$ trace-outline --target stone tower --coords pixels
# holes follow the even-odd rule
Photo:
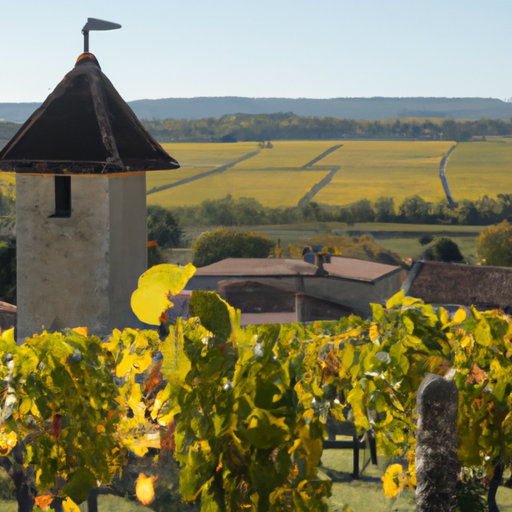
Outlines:
[[[91,333],[104,335],[116,327],[135,326],[137,321],[130,308],[130,296],[137,286],[138,277],[147,269],[146,199],[145,172],[149,170],[177,169],[180,165],[163,150],[145,129],[102,71],[94,55],[85,52],[78,59],[75,66],[0,152],[0,171],[16,172],[17,272],[18,340],[44,330],[56,331],[65,327],[88,326]]]

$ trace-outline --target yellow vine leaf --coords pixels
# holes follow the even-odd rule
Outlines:
[[[354,347],[350,344],[349,343],[345,343],[342,358],[342,366],[348,371],[351,367],[353,365],[355,353]]]
[[[131,296],[131,305],[132,309],[136,315],[141,321],[151,325],[159,325],[161,316],[163,312],[174,305],[169,299],[170,296],[179,294],[196,271],[195,267],[190,263],[182,268],[177,265],[167,264],[156,265],[147,271],[139,278],[138,287]]]
[[[145,439],[141,438],[135,441],[132,439],[129,440],[125,438],[124,441],[124,445],[132,452],[139,457],[143,457],[148,451],[148,447]]]
[[[131,369],[133,365],[137,358],[137,354],[130,354],[129,349],[125,349],[122,358],[120,362],[116,367],[116,377],[124,377]]]
[[[377,345],[380,345],[379,340],[379,328],[377,324],[375,324],[371,326],[369,330],[369,334],[371,341]]]
[[[384,476],[381,478],[383,482],[383,488],[384,492],[387,497],[392,498],[396,496],[400,492],[401,488],[398,482],[398,477],[403,471],[403,467],[399,464],[393,464],[388,467]]]
[[[389,309],[403,305],[405,295],[404,290],[400,290],[400,291],[390,298],[386,303],[386,308]]]
[[[0,431],[0,455],[4,456],[8,455],[17,443],[17,436],[15,432],[10,432],[6,434],[2,431]]]
[[[62,505],[64,512],[81,512],[78,506],[71,498],[67,497],[62,503]]]
[[[0,331],[0,339],[3,343],[4,345],[4,349],[7,350],[11,347],[15,347],[16,346],[16,342],[14,334],[14,328],[11,328],[4,331]]]
[[[77,333],[82,335],[85,337],[89,336],[88,335],[88,328],[87,326],[83,326],[81,327],[77,327],[73,328],[73,331],[77,332]]]
[[[138,478],[136,482],[136,495],[138,500],[144,505],[150,504],[153,500],[155,495],[154,490],[153,483],[159,477],[146,477],[144,473],[140,473]]]
[[[467,316],[465,311],[463,308],[459,308],[455,314],[453,318],[453,323],[458,324],[462,323],[466,318],[466,316]]]

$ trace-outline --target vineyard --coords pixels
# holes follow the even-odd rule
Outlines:
[[[162,264],[143,274],[131,304],[139,319],[155,326],[155,330],[115,330],[106,342],[88,334],[85,328],[35,335],[17,347],[11,329],[0,337],[0,464],[15,482],[20,512],[32,511],[34,497],[37,507],[77,512],[76,504],[95,494],[96,485],[102,482],[111,493],[134,495],[136,487],[139,501],[157,506],[159,487],[154,498],[153,483],[166,456],[179,461],[179,493],[171,488],[171,502],[181,511],[181,499],[204,511],[329,511],[330,480],[319,478],[318,469],[327,418],[354,422],[359,431],[374,430],[379,452],[388,459],[399,458],[402,464],[393,464],[383,480],[385,494],[392,497],[402,489],[415,487],[416,391],[429,372],[452,378],[459,391],[459,460],[465,471],[479,471],[491,479],[497,468],[507,467],[512,459],[512,320],[500,311],[481,312],[460,310],[452,317],[442,308],[436,309],[398,293],[383,306],[373,304],[373,320],[349,317],[336,322],[239,327],[240,314],[212,292],[194,292],[190,302],[190,319],[170,324],[165,312],[196,269],[189,265],[183,268]],[[134,459],[146,461],[133,488],[123,487],[119,476],[128,472]]]
[[[165,149],[180,162],[182,168],[175,171],[147,173],[148,203],[166,206],[195,205],[205,199],[207,189],[209,199],[219,199],[230,193],[236,198],[244,196],[257,198],[264,206],[275,207],[296,206],[303,192],[309,190],[332,170],[336,170],[330,182],[323,185],[313,198],[316,202],[334,205],[346,205],[362,199],[374,201],[380,197],[392,197],[397,205],[405,198],[416,194],[431,202],[445,197],[439,177],[439,166],[442,158],[452,146],[454,142],[338,141],[275,141],[272,149],[248,142],[229,144],[186,143],[164,144]],[[493,197],[502,192],[512,161],[512,141],[502,138],[489,138],[488,140],[459,143],[449,159],[445,170],[454,200],[476,199],[486,194]],[[172,184],[196,176],[196,180],[155,192],[155,188]],[[271,196],[264,194],[264,189],[273,191]],[[237,161],[245,155],[251,155],[247,159]],[[219,168],[220,172],[212,174],[208,173]]]

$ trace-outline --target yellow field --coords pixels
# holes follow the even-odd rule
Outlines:
[[[499,193],[512,193],[512,139],[495,138],[484,141],[479,141],[459,143],[455,151],[450,155],[446,168],[446,174],[451,193],[455,201],[459,201],[463,199],[470,199],[474,200],[486,195],[494,198]]]
[[[157,204],[167,207],[182,205],[190,206],[198,204],[207,199],[219,199],[225,197],[229,192],[234,198],[251,197],[257,199],[263,206],[274,207],[281,206],[285,207],[296,206],[299,200],[309,191],[311,187],[325,176],[328,171],[283,171],[278,169],[272,170],[252,170],[246,169],[242,171],[235,167],[224,172],[206,177],[196,181],[148,195],[148,204]]]
[[[172,143],[162,144],[162,147],[174,158],[179,162],[181,168],[170,171],[155,171],[147,173],[146,184],[146,188],[148,191],[156,187],[169,184],[201,174],[227,164],[238,159],[247,154],[258,150],[258,146],[256,142],[251,142],[247,143],[228,144],[200,143],[195,144],[187,143]]]
[[[268,148],[262,149],[258,155],[237,165],[238,169],[255,169],[276,168],[280,167],[291,168],[299,168],[304,166],[320,154],[339,143],[334,141],[277,141],[272,143],[274,148]]]
[[[251,153],[258,153],[221,172],[148,195],[148,203],[166,206],[196,205],[206,199],[218,199],[232,193],[233,197],[253,197],[268,207],[281,207],[296,206],[299,200],[334,167],[340,167],[331,182],[317,193],[313,200],[323,204],[346,205],[364,198],[373,201],[382,196],[394,197],[396,207],[407,197],[417,194],[427,200],[434,201],[445,196],[439,177],[439,165],[442,158],[454,143],[450,141],[441,142],[343,141],[275,141],[272,148],[260,148],[258,142],[224,143],[177,143],[163,144],[164,149],[180,163],[181,168],[173,171],[147,172],[147,190],[172,184],[210,171],[234,162]],[[486,194],[494,198],[499,193],[512,193],[512,139],[495,137],[482,141],[459,143],[447,161],[446,174],[451,193],[455,201],[479,198]],[[0,172],[0,190],[13,194],[14,174]],[[329,149],[339,144],[343,145],[306,169],[302,168]]]
[[[236,198],[244,196],[253,197],[268,207],[295,206],[308,190],[317,183],[334,167],[340,167],[331,182],[318,192],[313,201],[336,205],[347,205],[364,198],[373,201],[382,196],[394,197],[396,207],[406,198],[416,194],[432,202],[445,196],[439,177],[439,163],[454,142],[330,141],[273,141],[273,148],[260,149],[257,142],[228,144],[203,144],[181,143],[164,145],[165,149],[180,162],[183,168],[173,171],[148,173],[147,189],[162,186],[209,171],[235,161],[248,154],[257,151],[257,155],[238,163],[225,171],[149,195],[147,202],[166,206],[195,205],[206,199],[219,199],[230,193]],[[478,198],[485,194],[495,197],[499,192],[512,193],[510,170],[512,166],[512,139],[488,139],[490,140],[459,144],[448,160],[446,171],[449,186],[455,200]],[[308,168],[302,168],[329,149],[339,144],[343,145]]]
[[[439,176],[439,167],[441,159],[454,143],[450,142],[411,142],[367,141],[349,141],[343,143],[343,147],[321,160],[320,165],[339,165],[340,169],[329,184],[315,196],[315,202],[338,205],[349,204],[365,198],[373,201],[382,196],[393,197],[397,206],[404,198],[417,194],[427,200],[435,200],[444,196]]]
[[[207,172],[212,168],[180,168],[175,170],[165,171],[156,171],[148,172],[146,176],[146,189],[149,191],[155,187],[159,187],[163,185],[170,184]]]
[[[212,169],[216,167],[224,165],[239,158],[248,153],[258,150],[258,142],[241,142],[239,143],[172,143],[162,144],[162,146],[171,156],[177,160],[182,169],[193,168],[201,168]]]
[[[2,194],[9,195],[14,194],[15,178],[15,173],[0,172],[0,190]]]

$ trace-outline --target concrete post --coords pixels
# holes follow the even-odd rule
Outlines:
[[[416,512],[455,512],[457,507],[456,492],[456,485],[460,469],[460,465],[457,454],[458,443],[457,428],[458,390],[453,380],[448,380],[438,375],[430,374],[422,381],[417,393],[417,403],[418,419],[416,457],[417,486],[416,493]]]

